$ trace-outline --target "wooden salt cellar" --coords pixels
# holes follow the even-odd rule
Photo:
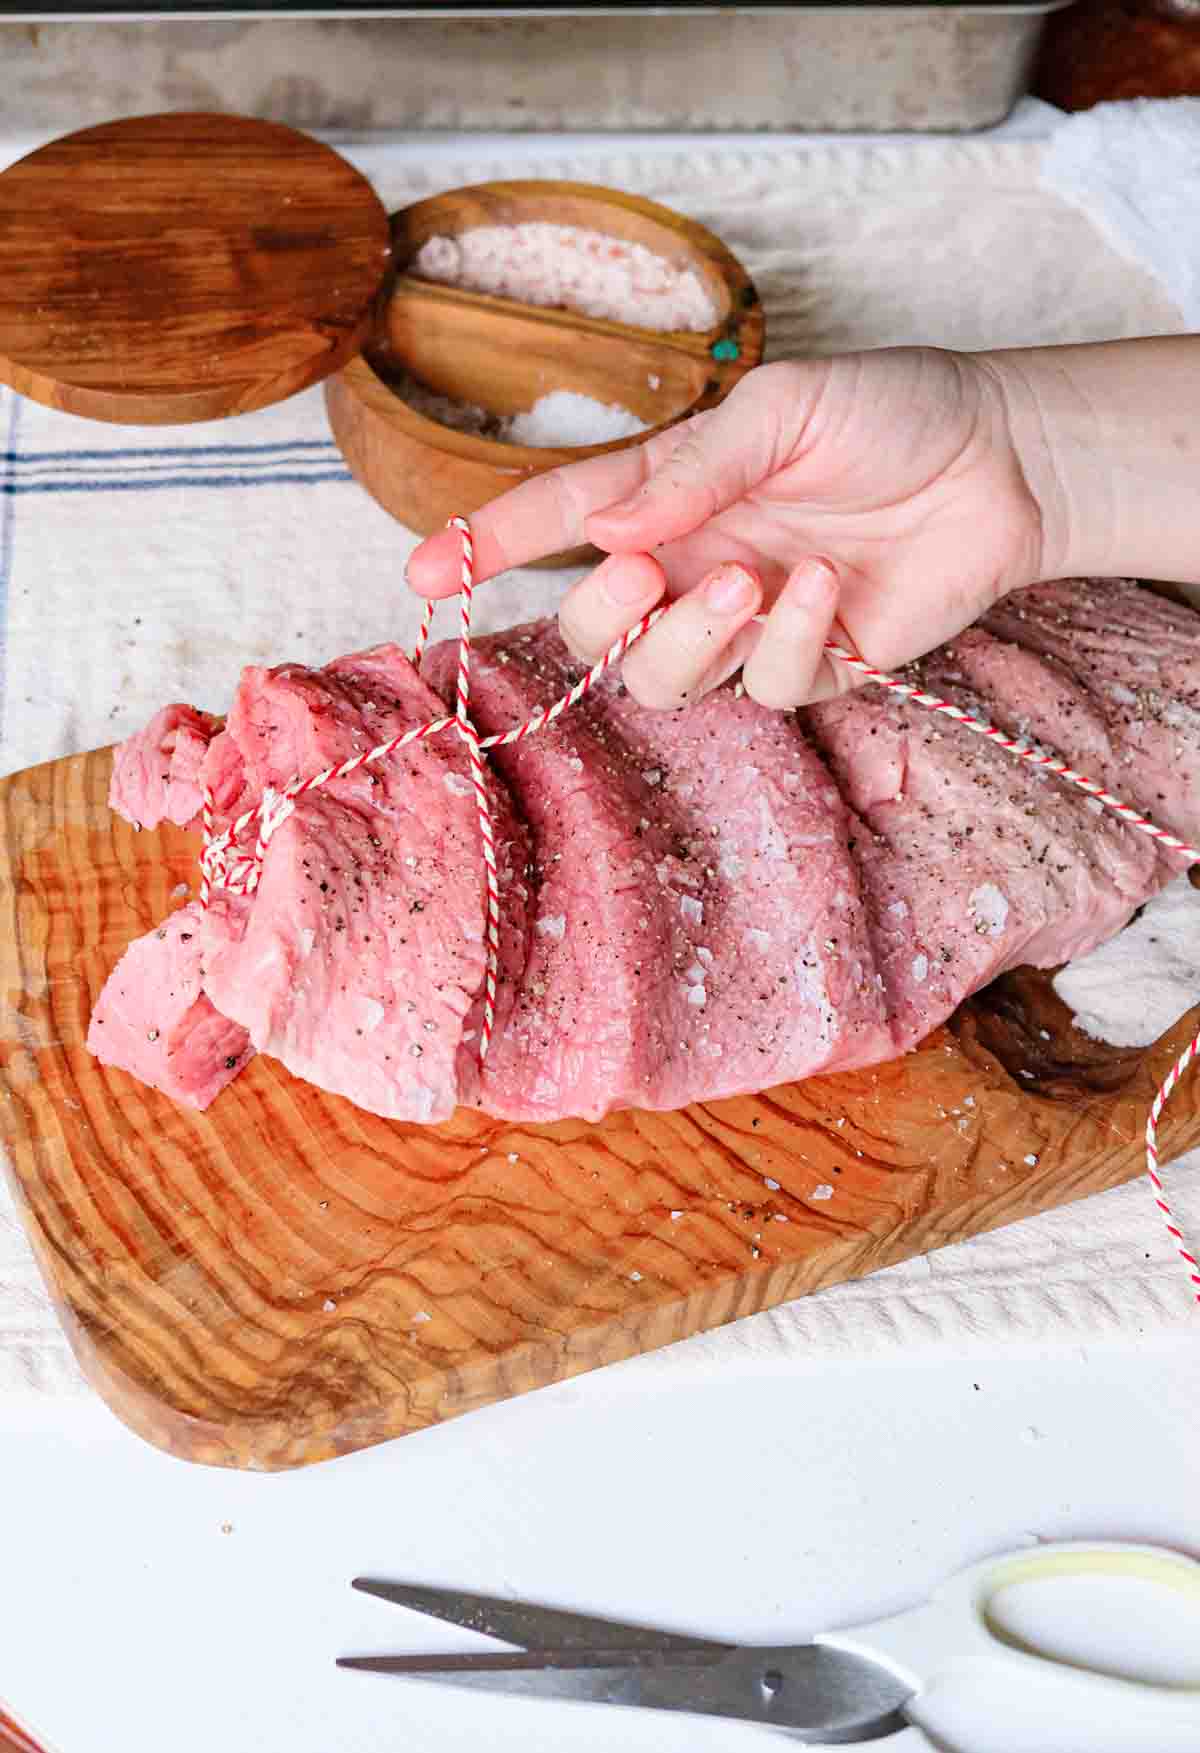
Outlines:
[[[439,394],[503,415],[527,409],[549,390],[565,388],[631,411],[656,431],[718,404],[746,371],[761,361],[764,337],[763,311],[749,276],[720,240],[700,226],[641,198],[571,182],[491,183],[432,197],[394,216],[392,224],[396,277],[385,297],[380,322],[364,353],[325,384],[331,430],[356,476],[380,503],[411,528],[430,534],[456,513],[469,514],[519,481],[562,464],[640,443],[643,437],[581,447],[531,448],[451,430],[415,411],[390,386],[405,371]],[[711,332],[662,334],[421,281],[405,270],[431,236],[453,237],[473,227],[534,221],[584,228],[645,248],[699,277],[720,316]],[[582,557],[552,556],[547,565]]]
[[[376,297],[391,259],[388,219],[370,184],[332,150],[284,126],[232,117],[172,114],[104,124],[52,142],[0,174],[0,377],[25,395],[69,413],[111,422],[150,425],[208,420],[262,408],[320,380],[355,356],[370,332]]]
[[[763,355],[763,313],[749,276],[725,246],[704,228],[654,203],[589,185],[544,181],[487,184],[435,196],[389,218],[368,182],[333,150],[283,125],[201,113],[153,116],[95,126],[51,143],[0,174],[0,379],[46,405],[103,421],[145,425],[208,420],[262,408],[324,379],[332,432],[358,480],[401,524],[427,535],[455,513],[469,515],[517,482],[566,462],[640,442],[542,449],[506,444],[445,428],[411,409],[392,386],[405,371],[435,391],[506,414],[526,409],[549,390],[571,389],[626,408],[659,430],[717,403]],[[646,247],[699,275],[720,316],[711,333],[665,335],[419,282],[404,270],[428,236],[534,219],[577,225]]]

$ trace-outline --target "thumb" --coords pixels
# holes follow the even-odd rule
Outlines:
[[[593,514],[586,521],[586,536],[597,546],[609,552],[645,551],[693,532],[750,491],[772,469],[775,429],[769,406],[739,393],[750,379],[744,379],[721,405],[686,421],[669,453],[636,492]]]

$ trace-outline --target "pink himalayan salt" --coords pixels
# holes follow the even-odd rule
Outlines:
[[[472,228],[453,238],[438,236],[428,239],[415,258],[412,271],[420,278],[538,306],[564,308],[592,318],[615,321],[657,332],[705,332],[715,327],[720,314],[696,272],[678,267],[644,247],[586,229],[538,221]]]

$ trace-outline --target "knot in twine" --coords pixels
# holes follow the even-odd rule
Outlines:
[[[258,803],[217,835],[213,832],[214,798],[210,787],[203,791],[200,904],[206,910],[214,891],[250,896],[259,886],[266,850],[275,832],[294,811],[296,799],[367,766],[378,765],[405,746],[451,731],[465,746],[477,809],[486,888],[486,966],[479,1060],[485,1061],[494,1027],[498,963],[500,906],[493,826],[483,755],[490,748],[511,745],[541,730],[584,697],[598,679],[667,611],[661,607],[650,612],[619,638],[585,676],[556,701],[509,731],[481,738],[470,717],[471,622],[475,581],[473,541],[468,520],[458,515],[448,523],[461,536],[460,625],[455,712],[412,727],[388,741],[307,778],[296,778],[280,791],[267,787]],[[825,651],[866,680],[952,720],[1009,752],[1085,792],[1131,827],[1192,862],[1200,862],[1200,850],[1177,837],[1042,746],[1009,734],[953,703],[877,668],[834,642],[826,642]],[[1157,1092],[1149,1112],[1145,1136],[1147,1171],[1159,1209],[1200,1301],[1200,1267],[1175,1222],[1159,1172],[1157,1130],[1161,1113],[1174,1088],[1200,1051],[1199,1031],[1171,1068]],[[418,667],[429,636],[435,604],[428,601],[411,659]],[[246,848],[243,837],[258,823],[254,846]]]

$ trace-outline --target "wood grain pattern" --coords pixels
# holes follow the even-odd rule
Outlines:
[[[235,117],[199,114],[150,116],[88,128],[36,150],[0,176],[0,378],[27,396],[70,413],[115,422],[147,424],[211,419],[263,407],[318,381],[356,354],[367,336],[391,256],[387,214],[367,181],[333,150],[285,126]]]
[[[658,431],[718,403],[763,354],[764,318],[756,291],[738,260],[706,229],[654,203],[604,188],[545,180],[484,184],[432,197],[393,216],[393,251],[398,272],[369,346],[326,385],[326,402],[333,434],[356,477],[389,513],[419,534],[430,534],[456,513],[469,515],[522,480],[565,463],[641,442],[638,437],[604,445],[554,448],[515,446],[450,430],[414,411],[392,387],[404,371],[439,393],[502,414],[525,410],[550,390],[569,389],[630,410]],[[404,272],[424,242],[486,224],[513,224],[533,220],[575,225],[649,248],[669,261],[697,272],[720,314],[717,326],[707,334],[662,334],[422,282]],[[588,557],[590,549],[543,560],[545,566]],[[736,357],[714,359],[713,348],[724,340]]]
[[[123,1419],[150,1441],[190,1460],[275,1469],[328,1458],[627,1356],[1115,1184],[1141,1173],[1144,1117],[1156,1085],[1197,1024],[1193,1015],[1145,1054],[1109,1050],[1077,1034],[1044,978],[1023,973],[999,982],[918,1051],[878,1069],[667,1114],[624,1113],[597,1125],[514,1126],[464,1111],[437,1129],[385,1122],[293,1078],[262,1056],[201,1116],[92,1061],[83,1044],[92,1001],[127,941],[160,919],[195,881],[196,837],[172,829],[136,834],[105,807],[111,755],[93,751],[0,781],[0,1127],[19,1204],[44,1275],[85,1373]],[[1164,1127],[1165,1158],[1200,1141],[1200,1080],[1191,1077],[1171,1101]]]

